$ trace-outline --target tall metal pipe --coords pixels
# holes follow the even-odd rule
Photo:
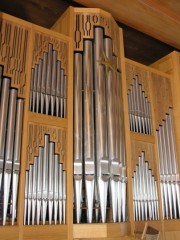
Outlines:
[[[44,79],[42,79],[42,74],[43,60],[41,59],[40,58],[38,68],[38,72],[36,82],[37,80],[37,85],[36,100],[36,111],[37,113],[41,112],[41,89],[42,81],[44,81]]]
[[[109,172],[109,158],[107,148],[107,120],[106,111],[107,113],[106,106],[106,97],[105,90],[106,92],[105,79],[105,73],[104,66],[97,61],[102,61],[103,57],[104,48],[103,43],[103,29],[99,27],[95,27],[95,36],[94,40],[95,40],[94,46],[95,46],[94,50],[95,60],[95,106],[96,120],[95,118],[96,124],[96,143],[99,146],[96,148],[97,168],[97,175],[98,187],[99,191],[100,203],[102,222],[104,223],[106,220],[107,192],[108,188]]]
[[[83,159],[82,152],[82,143],[83,139],[82,130],[82,55],[79,53],[75,53],[74,58],[74,65],[75,63],[74,72],[74,123],[74,189],[76,209],[76,222],[80,224],[81,214],[81,209],[82,189],[82,184],[83,170],[82,163]]]
[[[52,75],[51,90],[51,115],[54,116],[55,109],[56,91],[56,84],[57,76],[56,78],[57,70],[57,51],[53,50],[52,55]]]
[[[42,203],[42,185],[43,167],[44,151],[43,147],[39,147],[38,165],[37,168],[38,173],[37,176],[37,204],[36,217],[36,221],[39,226],[40,220],[41,211]]]
[[[35,216],[36,210],[37,194],[37,173],[38,161],[38,157],[34,157],[33,171],[32,180],[32,218],[31,216],[32,221],[32,225],[36,224],[35,223]]]
[[[0,192],[2,188],[2,179],[4,163],[5,151],[5,147],[6,133],[7,115],[8,111],[9,93],[10,79],[8,78],[3,78],[2,85],[1,95],[0,104],[0,140],[0,176]]]
[[[7,126],[6,140],[5,149],[5,156],[4,165],[3,180],[4,184],[3,189],[4,194],[3,199],[3,225],[5,225],[6,221],[8,204],[9,202],[10,187],[12,172],[13,150],[14,146],[14,140],[15,126],[16,106],[17,90],[13,89],[10,90],[9,103],[8,111]]]
[[[66,77],[64,73],[64,69],[61,69],[61,74],[60,72],[61,76],[61,80],[60,93],[60,117],[63,117],[64,113],[64,89],[65,85]]]
[[[53,223],[52,222],[53,206],[54,190],[54,142],[50,142],[49,147],[49,151],[48,168],[48,207],[49,213],[48,211],[49,215],[48,213],[49,219],[49,224]]]
[[[63,174],[63,195],[62,199],[63,209],[63,222],[62,220],[63,224],[66,224],[66,172],[64,169]]]
[[[29,172],[30,171],[26,170],[25,177],[25,195],[24,210],[24,225],[26,225],[27,216],[27,212],[28,198],[28,191],[29,181],[28,183],[29,177]]]
[[[41,104],[40,113],[45,113],[45,103],[46,99],[45,101],[46,87],[47,71],[48,57],[48,53],[46,52],[44,52],[43,55],[42,71],[42,75],[41,90]]]
[[[59,178],[59,155],[55,154],[54,159],[54,185],[53,194],[53,198],[54,204],[53,202],[54,208],[54,223],[57,224],[58,210],[58,194]]]
[[[88,223],[92,223],[93,206],[94,192],[95,170],[95,153],[94,146],[95,148],[94,137],[94,117],[93,86],[93,58],[92,60],[93,54],[92,41],[88,40],[84,40],[84,53],[83,60],[84,66],[83,64],[84,88],[84,125],[84,159],[85,179],[86,191],[87,211],[87,215]]]
[[[56,75],[57,79],[56,84],[56,116],[59,117],[60,115],[60,104],[61,88],[61,62],[59,61],[57,61],[57,65],[56,70],[57,70]]]
[[[35,74],[31,76],[34,77],[33,82],[32,97],[32,111],[35,112],[36,110],[36,108],[37,104],[36,106],[37,98],[37,88],[38,74],[38,68],[39,68],[38,64],[35,64],[34,73]]]
[[[53,60],[52,56],[53,52],[53,45],[51,44],[48,45],[47,63],[47,68],[46,85],[46,89],[45,102],[45,104],[46,102],[45,107],[46,105],[45,112],[47,116],[49,114],[50,104],[51,87],[53,86],[51,86],[52,80],[52,64]]]
[[[63,168],[62,164],[59,164],[59,170],[58,174],[59,182],[58,181],[59,187],[58,191],[59,193],[58,197],[59,203],[59,223],[62,224],[63,220]]]
[[[113,56],[112,40],[108,38],[105,38],[105,53],[109,61],[113,62],[113,69],[109,70],[106,76],[106,85],[107,105],[108,139],[108,149],[110,165],[110,180],[111,192],[112,211],[113,221],[115,222],[121,220],[121,215],[123,207],[123,182],[120,182],[120,178],[122,174],[123,152],[123,131],[121,131],[123,123],[122,122],[122,112],[121,89],[120,76],[117,72],[117,60],[115,56]]]
[[[43,163],[43,171],[42,175],[43,173],[42,180],[42,220],[43,224],[45,224],[47,211],[47,207],[48,193],[48,165],[49,149],[49,135],[45,135],[44,144],[45,142],[44,146]]]
[[[24,100],[22,99],[18,99],[17,102],[16,119],[15,132],[14,145],[13,160],[13,164],[12,189],[12,225],[14,225],[14,223],[17,213],[16,215],[17,209],[17,205],[18,187],[19,180],[20,166],[21,147],[22,138],[23,120],[24,102]]]

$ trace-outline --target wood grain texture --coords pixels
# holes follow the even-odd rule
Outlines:
[[[170,79],[160,75],[161,74],[155,74],[151,72],[150,75],[150,82],[152,97],[153,107],[154,109],[152,110],[154,114],[155,122],[155,128],[158,129],[159,129],[159,125],[161,125],[163,120],[165,120],[166,114],[167,113],[169,112],[169,108],[172,107],[173,107],[172,96]]]
[[[0,64],[4,66],[3,75],[11,79],[11,87],[18,88],[18,96],[24,98],[25,96],[25,90],[27,82],[27,74],[29,51],[28,47],[30,43],[31,26],[28,22],[25,26],[24,22],[19,19],[13,18],[14,17],[9,17],[5,14],[0,14]]]
[[[176,143],[177,158],[178,160],[179,170],[180,172],[180,96],[179,92],[180,86],[180,55],[178,52],[174,52],[170,54],[161,59],[153,64],[152,67],[153,67],[162,71],[170,74],[171,78],[170,82],[172,94],[173,111],[173,115],[174,131]]]
[[[13,226],[15,227],[9,226],[2,227],[1,225],[0,232],[0,239],[3,240],[9,240],[16,239],[18,240],[19,238],[20,233],[20,229],[19,226]]]
[[[96,7],[101,8],[112,13],[113,17],[117,20],[121,22],[137,29],[164,42],[177,48],[180,48],[180,22],[179,15],[173,12],[173,8],[169,9],[160,2],[159,4],[156,0],[148,1],[144,0],[138,1],[125,0],[119,1],[115,1],[107,0],[101,1],[91,0],[85,1],[87,0],[74,0],[77,2],[88,7]],[[174,1],[175,7],[176,5],[178,9],[180,4],[179,1]]]
[[[69,6],[78,7],[82,7],[83,6],[71,0],[54,0],[50,1],[48,0],[44,1],[36,0],[38,1],[32,0],[28,0],[24,1],[18,0],[2,0],[0,6],[0,11],[5,12],[33,23],[46,27],[50,28],[64,12]],[[140,32],[133,28],[122,23],[123,22],[118,22],[119,26],[123,28],[124,37],[124,41],[125,55],[126,57],[144,64],[150,64],[174,50],[176,49],[172,47],[141,32]],[[168,1],[167,7],[172,7],[169,5],[173,5],[175,0]],[[67,31],[66,25],[62,21],[62,25],[65,31]]]
[[[98,238],[110,239],[119,238],[123,236],[125,237],[126,236],[130,234],[130,223],[110,223],[106,224],[74,224],[73,227],[73,235],[74,239],[94,239]]]
[[[57,226],[50,225],[46,225],[44,226],[24,226],[23,229],[23,239],[26,240],[49,240],[49,239],[53,240],[57,240],[61,239],[66,240],[68,239],[67,229],[67,225],[55,225]]]

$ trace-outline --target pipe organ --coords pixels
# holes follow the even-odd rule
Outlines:
[[[59,155],[54,153],[55,149],[55,142],[50,141],[49,135],[44,135],[44,146],[39,147],[38,152],[39,153],[37,157],[34,157],[34,164],[30,164],[29,170],[26,170],[25,187],[25,192],[24,215],[24,224],[33,225],[35,224],[35,222],[39,225],[41,220],[43,225],[46,223],[48,214],[48,221],[50,225],[54,220],[54,224],[61,223],[65,224],[66,212],[66,172],[63,168],[63,164],[59,162]]]
[[[139,158],[139,162],[137,166],[136,164],[136,170],[134,171],[133,180],[133,195],[134,215],[134,219],[139,221],[143,221],[148,219],[153,220],[158,220],[159,218],[158,193],[157,195],[157,180],[156,182],[153,175],[152,174],[152,170],[148,168],[150,167],[148,165],[148,161],[146,161],[144,152],[142,152],[140,157]]]
[[[129,116],[130,130],[133,131],[146,134],[152,134],[152,124],[151,113],[150,102],[149,104],[148,99],[145,95],[145,93],[146,92],[142,91],[142,86],[138,81],[138,76],[135,76],[133,84],[132,84],[130,89],[128,91],[128,102]]]
[[[160,172],[160,182],[162,201],[162,205],[163,219],[166,218],[175,219],[180,217],[180,198],[179,173],[177,163],[176,150],[176,146],[174,136],[174,132],[172,120],[172,109],[170,109],[162,123],[156,133],[158,145],[159,162],[160,168],[159,166]]]
[[[102,221],[104,224],[106,221],[106,213],[109,200],[112,210],[112,216],[113,222],[122,221],[126,221],[126,168],[125,149],[123,127],[124,123],[123,116],[122,95],[120,71],[118,64],[118,55],[113,51],[118,47],[113,45],[112,37],[106,36],[102,27],[94,26],[94,32],[89,39],[83,36],[83,51],[79,52],[74,51],[74,187],[76,219],[77,224],[81,222],[82,206],[87,207],[87,222],[89,223]],[[85,16],[77,13],[75,17],[78,20],[76,24],[76,32],[78,32],[84,18],[84,28],[91,17],[98,20],[99,16]]]
[[[17,200],[17,193],[19,176],[20,168],[20,158],[22,135],[22,131],[23,113],[24,103],[23,99],[18,97],[18,90],[14,88],[11,88],[11,79],[3,76],[3,69],[1,66],[1,73],[0,106],[0,110],[1,114],[0,119],[0,155],[0,190],[1,208],[2,224],[5,225],[6,221],[10,220],[13,226],[16,218]]]
[[[46,29],[2,13],[0,15],[0,226],[0,238],[5,239],[73,239],[112,239],[122,238],[130,239],[139,226],[143,226],[147,222],[159,230],[161,239],[167,239],[172,230],[179,238],[180,198],[179,165],[180,152],[179,123],[180,118],[179,91],[178,93],[180,75],[178,71],[180,60],[179,53],[175,53],[148,67],[125,58],[124,54],[122,32],[111,15],[99,9],[69,8],[54,25],[51,30]]]
[[[58,53],[56,50],[53,50],[53,45],[48,43],[48,51],[44,51],[42,56],[32,69],[31,76],[30,104],[29,109],[33,112],[64,118],[66,117],[66,109],[67,87],[67,75],[65,75],[65,70],[62,66],[61,61],[57,59]]]

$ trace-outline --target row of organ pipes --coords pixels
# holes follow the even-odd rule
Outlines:
[[[44,146],[39,146],[39,153],[37,157],[35,155],[33,164],[30,164],[28,170],[26,170],[25,191],[24,217],[24,225],[45,224],[66,224],[66,171],[62,169],[64,164],[60,163],[59,155],[55,153],[55,143],[50,141],[49,135],[44,135]]]
[[[130,131],[147,134],[152,134],[152,126],[150,102],[149,102],[147,96],[146,98],[145,93],[142,89],[142,85],[140,84],[139,83],[138,75],[136,75],[133,80],[133,82],[129,90],[128,91],[128,105],[129,115]]]
[[[0,66],[0,219],[2,225],[6,225],[6,223],[14,224],[16,220],[17,214],[17,201],[18,187],[20,168],[20,163],[21,143],[22,133],[24,100],[18,97],[18,90],[14,88],[11,88],[11,79],[3,76],[3,68],[4,67]]]
[[[117,222],[126,221],[126,171],[124,133],[124,129],[121,88],[121,79],[117,64],[117,58],[113,53],[112,39],[104,36],[103,29],[99,27],[95,27],[93,40],[84,39],[84,48],[83,52],[75,52],[74,55],[74,201],[76,217],[75,223],[82,223],[82,209],[86,207],[86,222],[90,223],[95,222],[106,222],[106,214],[108,203],[112,209],[112,221]]]
[[[158,145],[159,162],[160,176],[160,184],[162,203],[162,209],[163,219],[169,219],[167,218],[174,219],[180,218],[180,183],[176,152],[174,131],[172,117],[172,109],[169,109],[169,113],[167,113],[165,118],[157,131],[156,130],[156,134]]]
[[[139,155],[139,162],[137,166],[136,164],[136,170],[134,171],[133,180],[132,178],[133,186],[133,196],[134,216],[134,220],[138,221],[157,220],[159,219],[159,212],[158,199],[157,186],[157,182],[152,174],[152,170],[149,167],[148,161],[146,161],[144,152],[142,152],[140,157]]]
[[[66,224],[66,172],[63,168],[63,164],[59,161],[59,155],[54,153],[55,143],[50,141],[49,135],[45,135],[44,141],[45,143],[44,147],[39,147],[39,155],[34,158],[33,164],[30,164],[28,170],[26,170],[24,216],[24,225],[45,224]],[[66,118],[67,109],[67,76],[60,60],[58,60],[58,52],[53,49],[53,44],[49,43],[48,46],[48,51],[43,51],[43,57],[39,59],[38,63],[35,64],[31,71],[30,95],[29,110],[33,112],[64,118]]]
[[[170,109],[170,113],[166,114],[166,118],[162,122],[159,128],[156,132],[157,141],[158,145],[159,163],[160,175],[160,184],[162,204],[162,209],[163,219],[176,219],[180,217],[180,195],[179,176],[176,153],[175,144],[175,140],[173,127],[172,114],[172,109]],[[133,192],[134,214],[134,220],[157,220],[159,217],[158,203],[156,181],[154,180],[154,176],[151,176],[152,173],[150,169],[148,171],[148,162],[141,162],[144,157],[144,152],[139,160],[139,165],[136,166],[136,170],[133,177]],[[139,82],[138,76],[135,76],[132,84],[127,94],[128,100],[130,130],[136,132],[147,134],[152,134],[152,128],[151,111],[150,104],[146,96],[144,91],[142,90],[142,86]],[[144,192],[140,185],[152,188],[150,192]],[[155,203],[153,209],[151,204]],[[146,179],[143,177],[145,172]],[[151,187],[149,185],[151,181]]]
[[[31,76],[30,99],[30,105],[29,107],[30,111],[48,115],[55,116],[63,118],[66,118],[67,88],[67,75],[65,75],[65,71],[62,66],[62,62],[58,58],[58,52],[53,49],[53,45],[49,43],[48,46],[48,52],[44,51],[43,57],[39,59],[38,63],[36,63],[34,67],[31,71]]]

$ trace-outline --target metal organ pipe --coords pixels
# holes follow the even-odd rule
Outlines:
[[[2,225],[6,225],[8,217],[11,221],[11,224],[14,225],[17,215],[17,198],[19,177],[20,163],[21,142],[23,121],[23,106],[24,102],[23,99],[18,98],[18,90],[11,88],[10,79],[3,76],[3,69],[1,66],[0,69],[1,76],[0,77],[1,81],[0,92],[0,198],[2,201],[1,207],[2,215]]]
[[[75,52],[74,55],[74,142],[74,195],[76,218],[76,223],[83,221],[87,221],[88,223],[101,221],[105,224],[106,220],[107,205],[110,199],[113,215],[112,213],[113,222],[122,221],[126,221],[126,169],[124,143],[124,134],[122,130],[123,126],[123,113],[121,91],[120,75],[117,69],[117,58],[113,53],[113,46],[112,39],[105,37],[102,27],[95,27],[94,32],[94,41],[86,39],[84,39],[83,52]],[[86,211],[87,220],[82,217],[83,205]]]
[[[66,222],[66,172],[63,168],[63,164],[59,162],[59,155],[55,154],[55,143],[50,141],[50,136],[45,133],[44,140],[44,146],[39,146],[38,156],[34,157],[33,164],[30,164],[29,168],[26,172],[25,187],[24,217],[24,225],[47,224],[65,224]]]
[[[147,134],[152,134],[152,125],[151,114],[150,103],[149,103],[147,98],[145,95],[144,91],[142,90],[142,86],[140,83],[139,85],[138,76],[135,76],[133,80],[133,83],[128,91],[127,97],[128,97],[129,120],[130,124],[130,130],[136,132]]]
[[[14,225],[15,219],[17,215],[17,211],[16,209],[17,204],[18,186],[20,170],[20,159],[21,151],[22,133],[23,119],[24,101],[23,99],[17,99],[16,115],[15,126],[14,148],[13,157],[13,165],[12,170],[13,168],[12,179],[12,190],[13,188],[12,195],[12,225]]]
[[[175,147],[174,133],[172,119],[172,109],[169,109],[169,113],[166,114],[166,118],[162,122],[162,124],[156,132],[157,141],[158,145],[158,149],[160,169],[160,177],[161,181],[160,185],[161,187],[162,205],[163,215],[163,219],[167,218],[174,219],[180,218],[180,194],[179,179],[179,175],[177,167],[177,160],[176,156]]]
[[[30,105],[29,107],[30,111],[48,115],[55,116],[63,118],[66,118],[67,87],[68,79],[67,75],[65,75],[65,71],[62,67],[61,61],[57,59],[58,57],[58,52],[53,49],[53,44],[49,43],[48,46],[48,51],[43,53],[42,59],[40,58],[38,62],[33,67],[31,73],[30,96]]]
[[[158,220],[159,218],[159,210],[158,201],[157,188],[157,184],[152,174],[152,170],[150,168],[149,170],[148,162],[146,161],[144,152],[143,151],[141,155],[139,158],[139,163],[136,167],[136,171],[134,172],[133,179],[133,194],[134,214],[134,218],[136,221],[153,220]]]
[[[106,97],[105,90],[106,92],[105,77],[105,73],[103,65],[98,62],[103,58],[104,45],[103,40],[103,29],[96,27],[95,30],[95,46],[94,50],[95,58],[95,111],[96,117],[95,115],[96,129],[96,143],[99,146],[96,145],[97,170],[98,191],[100,204],[102,221],[104,223],[106,220],[107,192],[108,190],[109,170],[109,163],[107,145],[107,133],[106,102]]]
[[[83,159],[82,154],[82,141],[83,137],[82,132],[82,55],[79,53],[75,53],[74,58],[74,65],[75,63],[74,72],[74,184],[76,212],[76,220],[78,224],[80,222],[81,214],[81,210],[82,190],[82,173],[83,175],[82,164]]]
[[[87,206],[87,216],[88,220],[86,220],[90,223],[92,222],[93,212],[94,189],[95,173],[95,156],[94,143],[94,116],[93,103],[94,105],[93,96],[93,58],[92,60],[93,54],[93,50],[92,41],[88,40],[84,40],[84,54],[83,58],[84,66],[83,70],[84,82],[84,116],[84,153],[85,175],[86,196]]]
[[[118,87],[115,85],[117,81],[115,74],[117,74],[112,71],[108,71],[106,74],[106,84],[107,106],[107,116],[108,134],[107,132],[108,140],[108,147],[110,167],[110,175],[111,197],[112,205],[113,221],[115,222],[117,221],[118,195],[118,191],[117,191],[120,178],[120,156],[118,156],[119,150],[115,148],[121,147],[117,143],[118,138],[116,137],[116,133],[118,125],[117,123],[118,119],[118,115],[116,107],[116,103],[115,100],[117,99],[116,90],[118,90],[114,88]],[[105,38],[104,42],[105,44],[105,53],[108,59],[113,59],[112,44],[112,40],[109,38]]]

